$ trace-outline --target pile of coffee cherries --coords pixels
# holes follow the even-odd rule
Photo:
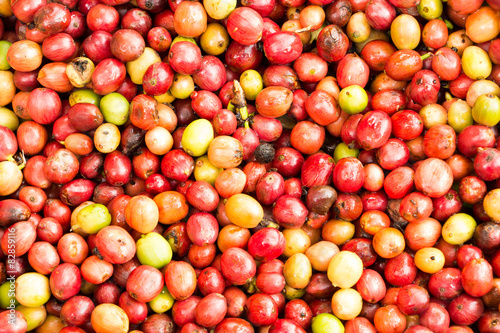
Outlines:
[[[500,333],[500,0],[167,0],[0,0],[0,333],[196,333],[376,333]]]

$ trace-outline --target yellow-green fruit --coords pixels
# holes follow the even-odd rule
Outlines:
[[[19,126],[19,119],[15,113],[11,110],[7,108],[3,107],[0,107],[0,126],[4,126],[12,130],[12,131],[16,131]]]
[[[443,10],[443,5],[441,0],[421,0],[417,6],[418,14],[419,12],[420,16],[427,20],[430,20],[439,18],[442,14]]]
[[[335,148],[333,156],[336,163],[341,159],[347,157],[356,157],[356,159],[359,155],[359,150],[357,149],[350,149],[349,146],[342,142],[341,142]]]
[[[174,79],[169,91],[171,95],[175,98],[180,99],[185,99],[189,97],[194,90],[194,81],[190,75],[182,75],[178,73],[174,75]]]
[[[492,68],[492,64],[487,52],[477,46],[472,45],[465,48],[462,55],[462,68],[465,74],[469,77],[474,80],[478,80],[485,79],[491,74]]]
[[[467,103],[466,101],[460,99],[451,104],[448,110],[448,123],[458,134],[465,128],[473,124],[472,109]]]
[[[356,114],[361,112],[367,107],[368,103],[368,96],[365,90],[361,86],[357,85],[352,85],[342,89],[339,95],[339,105],[343,111],[349,114]]]
[[[197,44],[194,38],[181,36],[176,36],[172,41],[170,45],[170,49],[175,43],[183,41],[187,41],[192,43],[196,45],[198,45]]]
[[[229,16],[229,15],[235,8],[237,4],[237,0],[203,0],[203,4],[208,16],[216,20],[220,20],[224,19]]]
[[[81,209],[77,215],[77,226],[81,228],[85,233],[90,234],[96,234],[100,230],[105,227],[111,225],[111,215],[108,210],[107,207],[101,204],[91,204]]]
[[[93,104],[98,107],[100,106],[101,96],[89,89],[80,89],[82,90],[77,90],[71,93],[69,97],[69,102],[71,107],[72,106],[78,103],[89,103]]]
[[[193,173],[196,181],[205,181],[209,183],[214,187],[217,177],[224,169],[217,167],[210,162],[209,157],[205,155],[200,157],[195,160],[195,165]]]
[[[147,69],[154,63],[161,62],[161,59],[158,53],[153,49],[149,47],[146,47],[142,55],[137,59],[133,61],[126,63],[126,68],[129,75],[133,83],[140,85],[143,81],[143,77]]]
[[[500,121],[500,99],[496,95],[490,94],[485,94],[478,97],[474,103],[472,110],[472,116],[475,121],[480,124],[491,127],[496,126]]]
[[[285,285],[284,290],[285,298],[288,300],[298,299],[304,296],[306,292],[305,289],[300,289],[292,288],[291,286],[287,285]]]
[[[194,156],[200,156],[206,154],[209,146],[214,137],[214,132],[212,124],[208,120],[204,119],[197,119],[189,124],[184,131],[182,136],[181,143],[183,148],[189,155]]]
[[[479,80],[473,82],[469,87],[465,99],[467,103],[472,108],[474,104],[478,97],[484,94],[492,94],[500,97],[500,87],[494,81],[488,80]]]
[[[129,103],[127,99],[122,95],[118,93],[114,92],[104,96],[100,102],[100,109],[103,115],[105,121],[114,124],[118,126],[124,125],[127,121],[129,117]]]
[[[163,287],[163,288],[160,294],[148,303],[152,310],[156,313],[163,313],[171,309],[174,304],[175,300],[171,295],[166,287]]]
[[[263,88],[263,80],[261,75],[256,71],[251,69],[243,72],[240,77],[240,83],[243,90],[245,94],[245,98],[248,100],[255,100],[258,94]]]
[[[21,305],[16,308],[17,311],[21,312],[26,320],[27,324],[27,331],[31,331],[40,326],[41,326],[47,317],[47,312],[44,306],[34,307],[28,307]]]
[[[12,305],[16,306],[19,304],[15,297],[15,283],[11,283],[9,280],[0,285],[0,308],[5,309],[12,306]]]
[[[459,213],[452,216],[447,220],[443,226],[442,231],[442,236],[445,241],[450,244],[455,245],[460,245],[466,242],[472,238],[475,229],[477,224],[474,218],[467,214],[463,213]]]
[[[344,333],[345,329],[341,321],[336,317],[332,314],[328,313],[322,313],[317,316],[313,318],[312,325],[311,324],[312,333]]]
[[[151,266],[160,269],[167,265],[171,261],[172,255],[172,250],[170,245],[166,239],[161,235],[155,232],[151,232],[142,236],[136,243],[137,252],[136,253],[138,259],[141,264]]]
[[[160,103],[172,103],[175,99],[175,97],[171,94],[170,90],[164,94],[157,96],[152,96]]]
[[[11,67],[6,58],[8,49],[9,49],[12,44],[13,43],[3,40],[1,41],[0,42],[0,70],[9,70]]]
[[[29,307],[37,307],[45,304],[50,298],[51,294],[49,284],[49,278],[39,273],[33,272],[23,274],[17,278],[16,283],[16,298],[18,302],[22,305]]]

